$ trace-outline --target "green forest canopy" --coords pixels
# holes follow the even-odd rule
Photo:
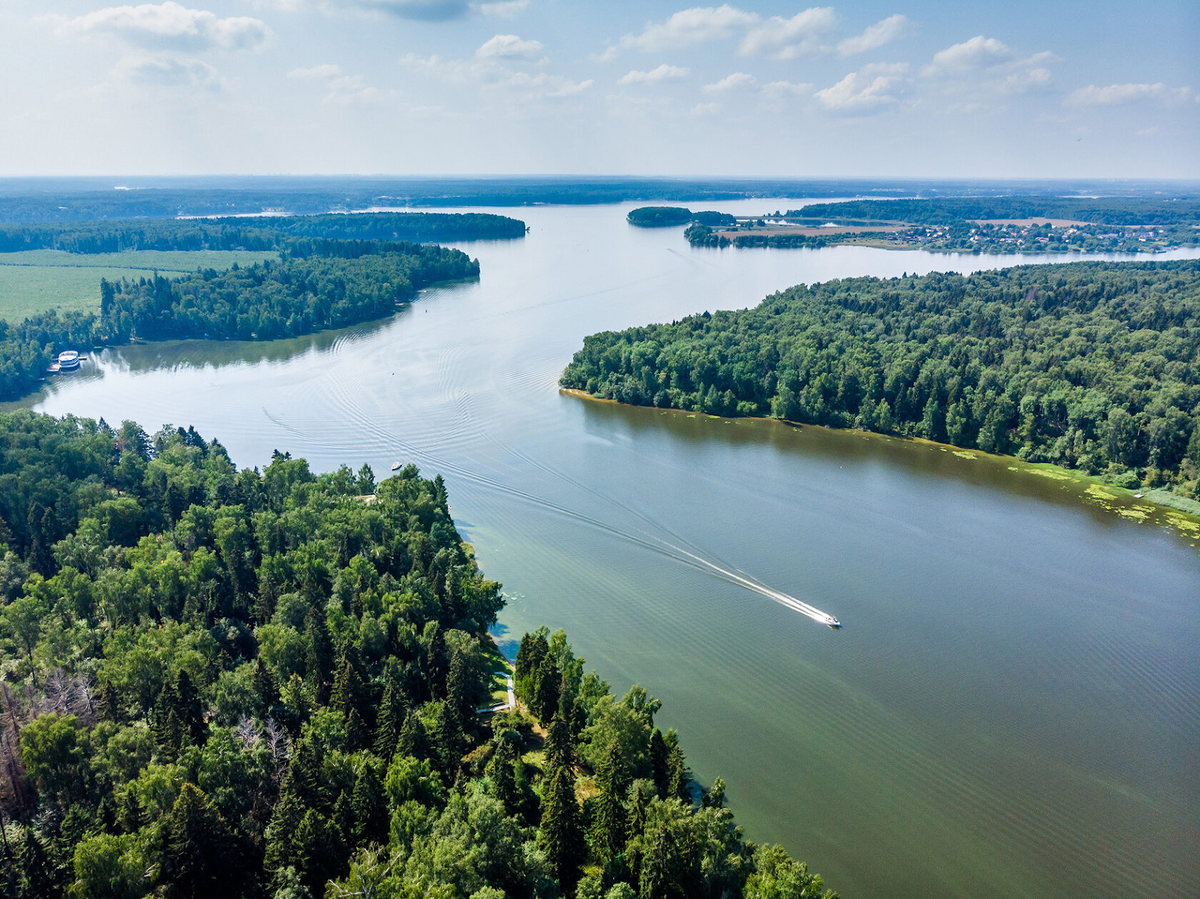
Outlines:
[[[331,240],[324,238],[291,238],[282,259],[220,272],[209,269],[178,278],[153,277],[100,282],[100,312],[43,313],[13,325],[0,320],[0,399],[13,399],[35,388],[56,354],[65,349],[120,344],[132,339],[271,339],[295,336],[380,318],[394,311],[396,304],[411,300],[416,291],[432,283],[479,276],[478,263],[459,250],[405,242]]]
[[[15,899],[74,897],[420,897],[634,899],[831,896],[818,878],[778,847],[745,842],[725,804],[721,781],[706,791],[692,781],[676,734],[654,726],[660,704],[637,686],[620,698],[573,653],[563,634],[540,630],[521,639],[514,674],[523,709],[487,714],[498,652],[487,633],[503,604],[500,585],[483,577],[453,524],[442,479],[424,480],[412,465],[379,484],[368,466],[315,475],[304,461],[278,452],[265,470],[235,468],[221,444],[179,427],[148,435],[138,426],[20,412],[0,416],[0,893]]]
[[[1123,485],[1168,486],[1195,498],[1200,467],[1200,260],[1155,263],[1083,263],[1020,267],[965,276],[940,273],[882,280],[866,276],[795,287],[768,297],[754,309],[697,314],[681,321],[589,336],[562,375],[561,385],[622,402],[735,416],[770,416],[791,421],[915,436],[1103,474]]]

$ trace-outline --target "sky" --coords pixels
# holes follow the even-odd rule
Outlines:
[[[221,174],[547,174],[784,177],[1045,178],[1200,178],[1200,10],[1198,2],[1044,0],[983,3],[894,0],[825,6],[751,0],[707,7],[646,0],[205,0],[105,6],[95,0],[0,0],[0,175]]]

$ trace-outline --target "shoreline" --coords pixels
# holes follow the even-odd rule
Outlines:
[[[760,416],[724,416],[669,407],[642,406],[594,396],[582,389],[559,387],[559,393],[592,402],[732,422],[742,421],[761,422],[797,429],[818,428],[826,431],[891,441],[895,440],[939,450],[966,460],[984,458],[1005,466],[1008,470],[1056,481],[1088,485],[1079,498],[1086,504],[1101,508],[1122,518],[1137,523],[1158,523],[1173,530],[1195,547],[1200,549],[1200,503],[1169,493],[1165,495],[1179,501],[1181,505],[1173,505],[1152,495],[1157,488],[1137,491],[1106,483],[1100,477],[1047,462],[1028,462],[1013,456],[989,453],[976,449],[898,434],[885,434],[853,428],[834,428]],[[1151,512],[1157,512],[1164,522],[1150,522]]]

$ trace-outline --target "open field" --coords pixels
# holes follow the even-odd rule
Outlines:
[[[229,269],[233,264],[246,265],[262,260],[278,258],[275,252],[227,251],[133,251],[109,254],[82,255],[53,250],[36,250],[16,253],[0,253],[0,319],[18,321],[30,315],[53,308],[64,311],[94,309],[98,307],[101,278],[114,279],[145,277],[157,272],[165,276],[193,272],[200,268]]]

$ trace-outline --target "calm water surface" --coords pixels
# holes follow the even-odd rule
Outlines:
[[[749,305],[786,286],[844,276],[1004,266],[1019,260],[849,248],[784,251],[691,250],[678,229],[644,231],[624,224],[625,206],[513,209],[532,229],[525,241],[463,244],[483,265],[480,282],[431,290],[388,322],[267,345],[186,343],[103,353],[89,373],[57,383],[35,406],[46,412],[186,425],[222,439],[239,465],[264,465],[277,447],[308,458],[316,470],[368,461],[381,476],[397,459],[446,476],[458,526],[475,545],[484,570],[507,587],[501,638],[512,641],[537,624],[566,628],[579,651],[620,691],[637,681],[665,702],[660,723],[680,729],[692,769],[704,783],[720,775],[750,839],[783,842],[846,897],[1182,897],[1200,893],[1200,552],[1179,533],[1089,506],[1080,486],[1010,469],[1006,461],[961,458],[936,446],[763,422],[736,422],[584,401],[558,393],[555,380],[587,333]],[[835,632],[743,585],[741,577],[836,614],[846,626]],[[715,206],[754,214],[790,205],[771,200]]]

